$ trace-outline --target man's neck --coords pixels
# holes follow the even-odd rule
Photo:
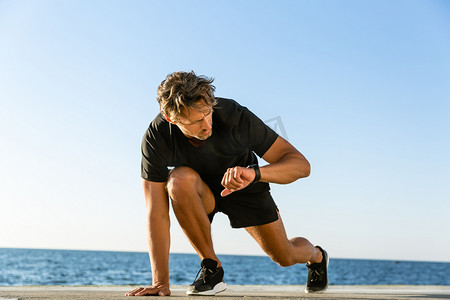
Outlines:
[[[195,147],[199,147],[203,146],[206,142],[206,140],[202,140],[192,137],[187,137],[190,143]]]

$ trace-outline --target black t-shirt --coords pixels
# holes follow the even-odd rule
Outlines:
[[[177,126],[168,122],[161,113],[153,120],[143,138],[142,147],[141,178],[149,181],[160,182],[168,181],[169,167],[187,166],[197,171],[202,178],[210,187],[216,193],[223,189],[220,183],[224,174],[228,168],[238,166],[247,166],[258,162],[254,152],[261,158],[274,142],[278,136],[274,131],[245,107],[239,105],[236,101],[222,98],[216,98],[218,102],[213,111],[212,122],[212,134],[201,146],[196,147],[190,143],[188,138],[181,132]],[[268,184],[255,184],[257,190],[269,190]],[[254,190],[255,186],[249,189]]]

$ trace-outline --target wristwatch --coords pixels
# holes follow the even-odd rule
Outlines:
[[[258,165],[257,164],[253,164],[248,166],[245,168],[250,169],[254,169],[255,173],[255,177],[253,181],[251,182],[254,183],[258,183],[261,178],[261,173]]]

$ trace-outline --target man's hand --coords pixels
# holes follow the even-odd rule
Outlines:
[[[150,295],[165,296],[169,296],[172,294],[168,285],[153,285],[145,288],[140,287],[133,290],[124,295],[127,296],[143,296]]]
[[[242,189],[248,186],[254,179],[256,175],[254,169],[249,169],[242,167],[237,166],[233,168],[229,168],[222,178],[221,184],[226,188],[221,192],[221,196],[224,197],[234,192]]]

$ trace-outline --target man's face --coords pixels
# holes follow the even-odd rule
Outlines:
[[[212,135],[212,118],[213,108],[207,105],[203,102],[198,102],[195,107],[191,107],[187,109],[182,109],[182,115],[178,116],[177,121],[174,122],[180,129],[184,135],[190,138],[195,138],[199,140],[205,140]]]

